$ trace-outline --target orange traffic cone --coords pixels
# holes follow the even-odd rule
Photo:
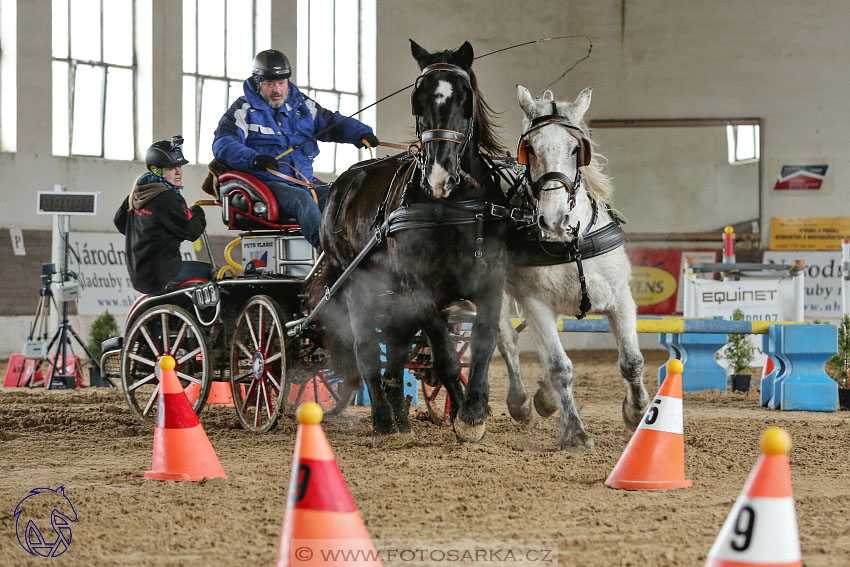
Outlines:
[[[162,480],[177,480],[198,481],[204,478],[227,478],[214,450],[188,400],[174,371],[175,361],[172,356],[164,356],[160,361],[160,384],[157,419],[154,441],[152,470],[146,472],[144,477]]]
[[[760,443],[763,454],[757,462],[723,526],[708,555],[706,567],[798,567],[802,565],[788,456],[792,441],[786,431],[778,427],[771,427],[762,434]]]
[[[683,365],[679,359],[672,359],[667,364],[667,376],[614,468],[605,481],[606,486],[619,489],[652,491],[691,486],[691,481],[685,479],[682,397],[682,377]]]
[[[338,467],[332,451],[320,424],[323,416],[322,407],[313,401],[299,405],[296,415],[299,424],[296,436],[292,473],[288,491],[276,565],[298,567],[339,565],[352,566],[382,566],[368,532]]]
[[[210,385],[210,389],[207,399],[207,405],[214,405],[226,407],[234,407],[230,383],[226,382],[213,381]],[[194,404],[197,399],[200,392],[200,385],[191,382],[184,390],[190,404]]]

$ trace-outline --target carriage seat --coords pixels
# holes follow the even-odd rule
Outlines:
[[[250,174],[239,171],[231,170],[218,175],[220,201],[222,205],[222,219],[229,229],[246,231],[255,230],[281,230],[291,232],[300,231],[296,219],[281,218],[277,202],[273,194],[266,185]]]

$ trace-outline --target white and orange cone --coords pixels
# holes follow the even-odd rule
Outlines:
[[[787,454],[791,446],[791,439],[786,431],[776,426],[766,430],[762,435],[760,443],[763,454],[753,469],[708,555],[706,567],[801,567],[802,563],[790,473],[790,466]]]
[[[145,473],[144,477],[162,480],[189,481],[199,481],[205,478],[227,478],[215,452],[174,371],[176,363],[172,356],[163,356],[160,360],[160,385],[156,426],[154,437],[152,468]]]
[[[652,491],[688,487],[692,484],[690,480],[685,479],[682,388],[682,378],[683,364],[679,359],[672,359],[667,364],[667,376],[614,468],[605,481],[606,486],[618,489]]]
[[[296,436],[291,478],[287,498],[276,563],[277,567],[382,567],[374,545],[341,473],[321,425],[323,414],[321,406],[313,401],[299,405],[296,416],[299,423]]]

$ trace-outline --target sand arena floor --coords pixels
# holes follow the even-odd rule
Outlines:
[[[491,373],[493,415],[485,439],[479,444],[458,444],[451,430],[416,418],[414,437],[394,437],[373,448],[369,438],[369,409],[356,407],[325,421],[325,430],[350,490],[374,539],[463,539],[524,538],[557,540],[560,566],[700,566],[758,456],[758,437],[765,427],[778,424],[789,431],[795,444],[790,456],[803,559],[808,567],[850,565],[850,413],[773,412],[759,407],[757,394],[707,392],[684,395],[686,473],[694,487],[657,494],[608,490],[603,484],[630,437],[621,420],[620,402],[625,389],[616,371],[616,352],[576,352],[576,397],[585,425],[596,441],[596,450],[586,455],[556,451],[554,420],[537,418],[530,426],[520,426],[509,418],[504,400],[507,380],[502,359],[494,357]],[[118,390],[89,388],[73,391],[0,389],[0,565],[44,565],[45,559],[28,556],[16,542],[13,510],[31,488],[64,486],[78,513],[70,549],[50,565],[200,566],[272,564],[275,558],[291,464],[295,425],[286,418],[273,433],[258,437],[240,429],[232,409],[213,407],[202,413],[202,422],[230,479],[193,483],[161,482],[142,478],[151,463],[152,432],[134,424]],[[656,389],[655,369],[667,358],[663,352],[647,352],[646,384],[652,395]],[[541,373],[535,357],[524,360],[525,381],[530,390]]]

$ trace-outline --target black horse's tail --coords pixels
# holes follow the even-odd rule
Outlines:
[[[343,378],[347,392],[359,389],[361,379],[354,350],[354,337],[351,327],[350,313],[343,292],[339,290],[325,305],[315,321],[323,327],[323,343],[330,369]],[[343,271],[333,262],[326,261],[318,274],[308,283],[307,290],[308,297],[307,304],[310,311],[322,300],[327,289],[334,284]]]

